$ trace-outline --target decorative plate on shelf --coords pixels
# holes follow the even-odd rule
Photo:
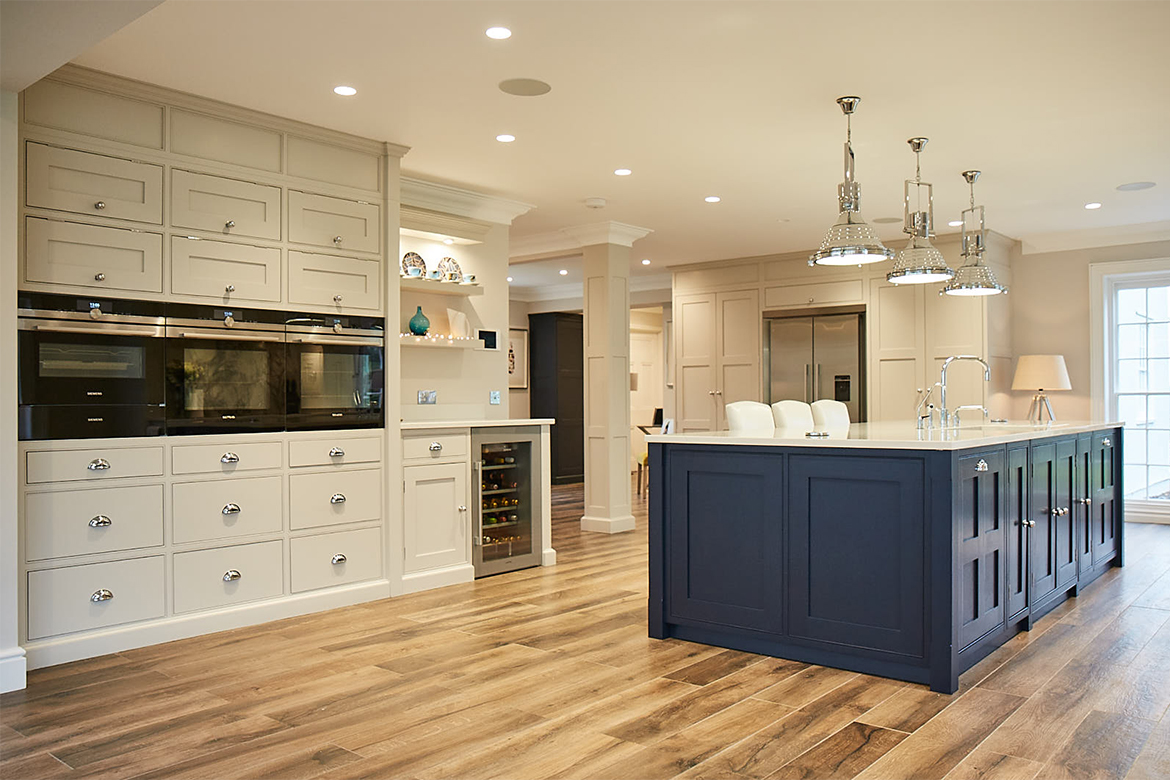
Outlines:
[[[426,276],[426,264],[424,259],[417,253],[412,251],[405,254],[402,260],[402,273],[409,276],[409,268],[420,268],[420,276]]]
[[[458,275],[456,281],[462,281],[462,271],[458,262],[454,259],[450,257],[443,257],[437,266],[440,273],[440,278],[446,280],[447,274],[452,272]]]

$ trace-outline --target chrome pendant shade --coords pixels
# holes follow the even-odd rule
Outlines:
[[[873,228],[862,219],[859,213],[859,186],[854,179],[854,155],[851,146],[851,117],[861,99],[855,96],[845,96],[836,99],[847,119],[847,138],[844,149],[844,181],[838,186],[840,214],[838,219],[827,233],[819,249],[809,257],[809,265],[841,266],[866,264],[890,259],[894,253],[882,244]]]
[[[887,280],[895,284],[921,284],[948,281],[954,276],[954,272],[948,265],[942,254],[929,241],[933,233],[933,185],[921,180],[920,165],[920,154],[928,139],[922,137],[910,138],[908,142],[916,156],[916,176],[914,180],[906,180],[904,186],[904,232],[912,236],[907,246],[898,253],[893,269],[887,274]],[[924,190],[926,199],[925,211],[922,203]]]
[[[975,182],[981,173],[977,169],[962,172],[963,177],[970,187],[970,207],[962,212],[962,254],[965,263],[956,271],[953,279],[939,293],[955,296],[988,296],[1007,292],[1007,288],[998,282],[991,269],[984,264],[985,238],[984,211],[982,206],[976,207],[973,190]],[[969,214],[971,223],[977,215],[978,221],[978,232],[968,232]]]

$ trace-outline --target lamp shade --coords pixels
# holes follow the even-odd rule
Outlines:
[[[1056,391],[1072,389],[1063,355],[1021,355],[1018,360],[1012,386],[1012,390]]]

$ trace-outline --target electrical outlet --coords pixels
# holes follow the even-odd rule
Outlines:
[[[499,405],[501,402],[501,395],[500,391],[496,390],[491,390],[489,396],[491,405]]]
[[[437,390],[419,390],[417,404],[437,404]]]

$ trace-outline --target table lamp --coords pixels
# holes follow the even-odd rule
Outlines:
[[[1035,391],[1028,414],[1029,421],[1042,422],[1043,410],[1047,410],[1050,422],[1055,419],[1046,391],[1072,390],[1071,385],[1063,355],[1021,355],[1018,360],[1011,390],[1030,390]]]

